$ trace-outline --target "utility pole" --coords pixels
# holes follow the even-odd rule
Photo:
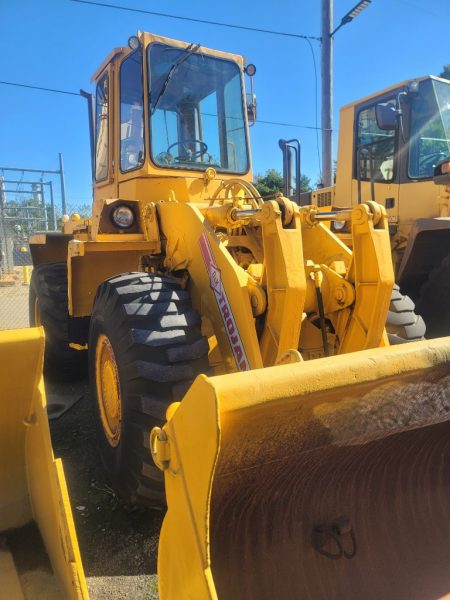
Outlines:
[[[326,187],[333,185],[333,96],[333,43],[334,35],[340,28],[349,23],[361,12],[368,7],[372,0],[361,0],[347,13],[343,16],[339,25],[333,30],[333,0],[322,0],[321,54],[322,96],[321,127],[322,125],[322,184]]]
[[[325,187],[333,185],[333,155],[332,151],[333,137],[333,41],[332,35],[333,29],[333,0],[322,0],[321,55],[321,72],[322,76],[321,80],[322,92],[321,122],[322,132],[322,183]]]

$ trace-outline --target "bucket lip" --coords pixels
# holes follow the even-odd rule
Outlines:
[[[215,376],[208,378],[220,399],[221,409],[233,410],[253,406],[257,397],[259,403],[272,401],[282,396],[287,399],[308,396],[314,393],[332,392],[357,384],[370,384],[381,379],[406,380],[417,376],[426,377],[426,373],[442,370],[442,375],[450,371],[450,337],[433,339],[333,356],[292,364],[281,365],[243,372]],[[242,390],[249,390],[243,395]]]

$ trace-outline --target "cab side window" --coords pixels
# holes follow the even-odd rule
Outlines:
[[[375,105],[372,106],[362,110],[358,114],[358,120],[356,144],[356,154],[355,177],[358,178],[358,173],[361,180],[369,180],[373,177],[374,181],[383,182],[392,181],[394,177],[395,131],[386,131],[379,129],[376,119],[375,109]],[[395,105],[395,100],[390,101]]]
[[[107,178],[108,174],[109,153],[108,126],[109,100],[109,81],[108,74],[105,74],[100,80],[97,85],[96,92],[96,142],[95,165],[95,177],[96,181],[101,181]]]
[[[133,170],[143,165],[145,152],[144,141],[143,89],[142,72],[142,51],[139,49],[128,56],[122,63],[120,69],[120,168],[122,172]]]

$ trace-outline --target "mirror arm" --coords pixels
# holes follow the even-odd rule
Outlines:
[[[407,144],[406,143],[406,139],[404,130],[403,111],[401,103],[401,98],[403,97],[407,97],[408,95],[406,91],[402,91],[404,92],[400,92],[397,96],[397,114],[400,127],[400,131],[403,143]]]
[[[253,116],[252,120],[249,124],[249,128],[255,124],[256,120],[256,101],[254,91],[253,76],[249,76],[250,82],[250,103],[252,115]]]

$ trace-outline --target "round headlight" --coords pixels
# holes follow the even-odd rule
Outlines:
[[[115,208],[112,214],[112,220],[116,226],[122,229],[127,229],[131,227],[134,223],[135,219],[135,215],[131,208],[125,205],[121,205]]]
[[[346,222],[347,221],[333,221],[332,224],[334,230],[337,231],[341,231],[345,228]]]

